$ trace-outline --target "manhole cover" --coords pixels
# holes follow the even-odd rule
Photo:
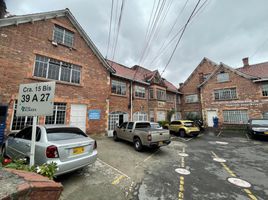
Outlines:
[[[237,186],[245,188],[250,188],[251,186],[251,184],[246,181],[243,180],[238,178],[228,178],[227,180],[231,183]]]
[[[228,143],[229,142],[216,141],[216,145],[217,144],[227,145]]]
[[[188,157],[188,154],[186,153],[180,153],[177,155],[184,157]]]
[[[226,160],[221,158],[213,158],[214,161],[222,163],[227,161]]]
[[[190,173],[190,171],[186,169],[182,168],[178,168],[174,170],[176,171],[176,172],[183,175],[189,175]]]

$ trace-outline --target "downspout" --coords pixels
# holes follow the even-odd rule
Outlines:
[[[131,111],[130,109],[131,116],[130,117],[130,121],[132,121],[133,111],[133,102],[132,93],[133,87],[132,89],[133,85],[133,83],[131,80],[130,93],[130,107]]]

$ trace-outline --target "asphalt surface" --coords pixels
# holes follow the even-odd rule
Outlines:
[[[159,200],[163,199],[180,200],[206,200],[215,199],[242,200],[246,199],[255,200],[268,200],[268,140],[263,138],[252,140],[242,133],[219,133],[207,132],[196,138],[185,138],[173,137],[170,145],[156,150],[146,149],[142,152],[136,152],[131,144],[123,141],[115,142],[110,138],[103,136],[96,136],[98,146],[99,158],[95,164],[82,170],[71,173],[58,178],[57,180],[63,183],[64,190],[60,199],[124,199]],[[238,186],[229,182],[228,178],[238,178],[245,181],[251,185]],[[176,172],[179,168],[189,173],[187,176]],[[225,159],[224,163],[214,161],[215,157]],[[238,184],[242,182],[238,180]]]

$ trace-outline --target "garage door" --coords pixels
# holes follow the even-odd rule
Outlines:
[[[71,108],[70,125],[72,126],[74,126],[78,127],[85,132],[86,130],[86,118],[87,110],[87,106],[82,104],[71,104]]]

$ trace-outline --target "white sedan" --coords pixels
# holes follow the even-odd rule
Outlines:
[[[53,162],[57,163],[58,169],[55,176],[70,172],[75,170],[86,166],[95,162],[97,158],[97,145],[96,141],[92,139],[81,130],[75,127],[61,126],[44,126],[38,125],[36,132],[35,162],[36,165],[41,165],[45,163]],[[12,159],[26,158],[28,161],[30,157],[30,151],[32,132],[32,127],[30,126],[23,129],[19,132],[15,134],[10,134],[5,142],[2,147],[2,154]]]

